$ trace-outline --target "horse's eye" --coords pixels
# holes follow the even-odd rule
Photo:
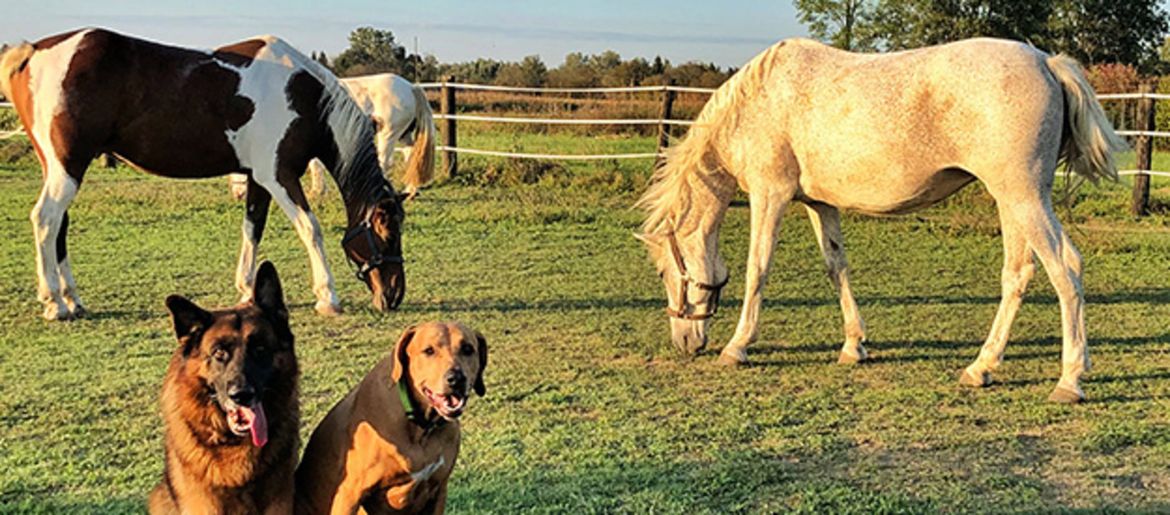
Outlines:
[[[433,347],[427,347],[422,351],[424,355],[430,356],[434,355],[436,351]]]
[[[225,349],[221,348],[217,348],[213,353],[213,358],[220,362],[227,362],[229,358],[229,353]]]
[[[463,343],[460,349],[460,353],[466,356],[470,356],[470,355],[474,354],[475,350],[471,344],[467,343]]]

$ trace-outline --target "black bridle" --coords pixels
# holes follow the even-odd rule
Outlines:
[[[688,320],[705,320],[714,316],[718,309],[721,292],[728,282],[730,277],[730,273],[716,284],[704,283],[691,278],[681,254],[673,228],[667,235],[671,253],[680,274],[680,294],[681,306],[677,309],[668,305],[665,310],[670,317]],[[707,310],[701,313],[692,312],[699,304],[689,305],[688,298],[688,292],[690,284],[709,293],[705,303]]]
[[[370,205],[362,220],[347,231],[341,242],[343,248],[348,261],[354,266],[356,278],[364,282],[368,282],[369,275],[372,270],[386,263],[403,264],[404,260],[401,254],[390,254],[384,253],[378,248],[374,236],[372,217],[379,203],[387,197],[394,198],[394,193],[384,186]],[[352,243],[359,238],[363,239],[369,252],[368,256],[364,255],[357,249],[351,248]]]

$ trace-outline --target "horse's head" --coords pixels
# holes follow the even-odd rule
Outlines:
[[[374,307],[383,312],[396,309],[404,297],[406,285],[402,253],[401,230],[405,215],[403,208],[404,194],[397,194],[386,184],[377,200],[368,208],[364,217],[354,221],[342,241],[342,245],[347,257],[357,268],[356,275],[372,291]]]
[[[666,311],[670,318],[673,344],[681,351],[688,354],[694,354],[703,349],[707,342],[707,326],[710,319],[716,313],[721,291],[728,281],[729,273],[718,255],[710,238],[697,232],[684,236],[675,235],[672,227],[668,227],[668,232],[635,235],[646,244],[667,292],[667,306]]]

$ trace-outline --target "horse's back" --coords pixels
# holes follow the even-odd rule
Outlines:
[[[854,54],[803,41],[791,46],[792,64],[783,68],[788,75],[774,74],[769,79],[785,83],[776,89],[788,93],[772,97],[766,110],[788,111],[784,136],[799,167],[801,189],[808,197],[839,206],[874,212],[904,212],[935,203],[976,178],[988,181],[1038,163],[1054,168],[1059,145],[1063,109],[1062,90],[1046,67],[1046,55],[1022,43],[990,39],[978,39],[890,54]]]

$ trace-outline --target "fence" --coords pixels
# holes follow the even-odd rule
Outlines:
[[[592,88],[552,88],[518,87],[459,83],[449,76],[445,81],[419,84],[423,89],[439,89],[440,112],[433,117],[441,122],[442,144],[436,147],[441,153],[441,166],[451,177],[458,174],[458,154],[465,154],[530,159],[567,160],[662,159],[674,127],[692,125],[694,121],[673,119],[673,106],[678,93],[711,94],[715,89],[676,86],[672,84],[653,86]],[[458,121],[501,123],[561,125],[658,125],[657,147],[656,152],[612,154],[562,154],[526,153],[459,147],[457,137]],[[460,89],[517,93],[605,94],[618,93],[661,93],[661,103],[658,118],[622,119],[582,119],[511,117],[459,114],[456,91]],[[1136,216],[1143,216],[1149,212],[1150,176],[1170,177],[1170,172],[1153,170],[1153,138],[1170,138],[1170,132],[1156,131],[1156,100],[1170,100],[1170,95],[1153,93],[1154,84],[1147,82],[1140,85],[1138,93],[1108,94],[1097,95],[1100,101],[1138,101],[1138,114],[1135,129],[1116,131],[1121,136],[1135,137],[1136,163],[1134,169],[1119,171],[1121,175],[1134,176],[1131,211]],[[20,134],[22,130],[0,131],[0,140]],[[9,103],[0,103],[0,108],[13,106]],[[111,160],[107,158],[107,165],[111,165]]]

